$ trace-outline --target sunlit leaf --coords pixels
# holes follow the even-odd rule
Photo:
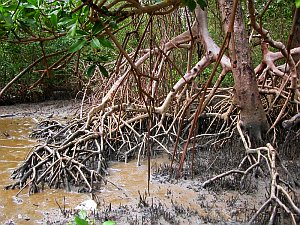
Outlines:
[[[99,67],[101,73],[104,77],[108,77],[109,74],[108,71],[105,69],[106,68],[101,65],[97,66]]]
[[[82,219],[77,216],[75,216],[75,220],[74,218],[76,225],[88,225],[88,222],[84,219]]]
[[[101,46],[99,40],[97,38],[93,38],[91,41],[91,44],[92,48],[98,49],[102,47]]]
[[[114,225],[117,223],[115,221],[109,220],[104,222],[103,221],[102,225]]]
[[[71,26],[69,25],[76,23],[76,19],[70,18],[65,18],[67,17],[63,18],[62,18],[58,24],[60,26],[65,26],[63,25],[67,26]]]
[[[89,33],[83,30],[76,30],[76,34],[80,34],[78,35],[83,36],[90,34]]]
[[[41,5],[43,1],[44,0],[37,0],[37,6],[41,6]]]
[[[71,25],[69,31],[68,32],[68,36],[72,37],[75,36],[78,23],[77,20],[75,23]]]
[[[87,70],[86,73],[88,77],[90,77],[94,74],[96,67],[96,65],[90,65]]]
[[[90,7],[89,6],[85,6],[82,8],[82,12],[84,16],[87,16],[88,15],[90,11]]]
[[[295,0],[296,6],[298,9],[300,6],[300,0]]]
[[[17,9],[17,5],[15,4],[11,4],[9,5],[0,7],[3,9],[9,11],[15,11]]]
[[[78,41],[73,44],[70,48],[68,52],[71,53],[75,52],[83,48],[87,42],[85,39],[79,39]]]
[[[32,5],[37,6],[38,6],[37,1],[35,0],[28,0],[26,1]]]
[[[38,7],[34,5],[27,3],[22,4],[23,7],[29,9],[38,9]]]
[[[79,218],[84,219],[88,218],[87,217],[87,212],[83,210],[79,210],[81,211],[78,213]]]
[[[98,39],[100,43],[103,47],[113,48],[112,49],[114,48],[112,42],[107,39],[103,38],[100,38]]]

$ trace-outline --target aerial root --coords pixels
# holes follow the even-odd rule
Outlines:
[[[106,172],[107,164],[103,157],[100,157],[102,154],[100,149],[96,147],[99,134],[94,132],[80,130],[72,133],[70,129],[66,129],[66,127],[72,128],[72,126],[67,126],[65,127],[59,123],[54,121],[50,123],[46,122],[39,124],[39,129],[33,132],[33,135],[36,135],[48,133],[49,134],[43,136],[47,141],[45,144],[34,147],[20,167],[15,170],[11,176],[12,178],[17,180],[14,184],[7,186],[6,189],[12,189],[19,188],[20,190],[18,194],[27,187],[29,187],[29,194],[38,192],[43,189],[45,184],[51,188],[64,188],[70,191],[75,187],[79,188],[78,191],[92,192],[94,190],[99,187],[100,183],[105,180],[102,175]],[[66,136],[68,140],[64,140]],[[63,130],[66,132],[61,132]]]
[[[152,155],[156,151],[168,153],[176,162],[182,152],[182,148],[187,142],[188,131],[191,127],[191,121],[196,116],[197,100],[193,102],[186,100],[179,103],[178,110],[165,112],[153,109],[151,116],[147,113],[147,107],[141,104],[129,102],[125,104],[107,106],[93,114],[89,113],[86,117],[71,120],[67,125],[57,121],[51,121],[47,120],[39,124],[38,129],[31,133],[33,137],[42,138],[44,143],[33,148],[22,165],[13,172],[12,177],[17,181],[6,188],[10,189],[19,188],[19,193],[28,187],[30,194],[40,191],[46,185],[51,188],[64,188],[68,190],[91,192],[98,190],[102,182],[110,182],[103,177],[107,172],[107,160],[114,159],[127,162],[132,157],[137,158],[137,164],[140,165],[142,157],[148,154],[149,144]],[[271,144],[256,148],[250,148],[250,141],[242,132],[234,104],[232,104],[230,96],[231,90],[227,89],[219,92],[212,97],[211,101],[199,117],[199,128],[201,132],[192,137],[191,141],[197,144],[199,148],[221,145],[231,138],[236,128],[239,133],[245,149],[246,154],[237,169],[227,171],[204,182],[202,186],[207,187],[216,181],[225,177],[233,177],[239,179],[241,188],[245,188],[249,177],[257,174],[267,176],[271,181],[269,198],[253,216],[251,222],[256,221],[262,212],[268,212],[271,206],[270,224],[275,219],[278,209],[283,209],[290,217],[294,224],[297,219],[295,215],[300,216],[298,207],[291,196],[294,187],[298,184],[283,164],[278,154]],[[282,180],[282,172],[288,177],[288,181]],[[152,126],[148,129],[150,120]],[[187,104],[189,108],[185,111]],[[188,150],[192,149],[190,144]]]
[[[238,122],[237,125],[237,130],[238,130],[246,151],[246,156],[242,159],[238,169],[233,169],[217,175],[202,183],[202,187],[205,188],[222,178],[232,175],[240,175],[240,182],[241,188],[247,176],[257,168],[263,175],[268,174],[270,185],[268,193],[268,198],[256,212],[247,224],[254,224],[255,222],[263,212],[269,212],[270,215],[269,220],[269,224],[273,224],[277,213],[279,209],[283,209],[289,216],[293,224],[296,225],[296,216],[300,217],[300,209],[294,202],[292,198],[295,193],[293,189],[298,183],[293,178],[285,166],[283,165],[278,153],[270,143],[267,143],[265,147],[249,148],[249,146]],[[279,168],[286,173],[285,175],[290,179],[285,182],[282,178],[284,174],[279,175]],[[241,169],[246,166],[246,162],[250,163],[247,169]],[[268,170],[264,173],[263,171],[264,167]]]
[[[300,209],[296,206],[288,192],[280,183],[286,186],[287,190],[292,190],[290,186],[285,182],[280,179],[279,174],[276,167],[276,159],[278,156],[276,151],[270,144],[266,144],[269,149],[268,153],[268,157],[270,164],[271,185],[270,190],[269,197],[256,213],[253,216],[249,222],[251,225],[259,215],[261,213],[269,207],[272,207],[273,209],[270,219],[269,224],[273,224],[274,222],[275,215],[279,208],[282,208],[290,217],[293,224],[295,225],[297,224],[296,219],[294,214],[300,217]]]
[[[186,137],[190,122],[185,117],[183,110],[180,110],[172,115],[167,113],[161,114],[157,113],[153,113],[152,118],[152,126],[148,131],[147,127],[150,119],[149,115],[145,112],[145,106],[130,103],[108,107],[104,110],[93,115],[93,118],[84,117],[79,119],[75,118],[70,121],[66,124],[56,120],[45,120],[38,124],[36,129],[32,132],[31,137],[38,138],[42,143],[34,147],[27,156],[24,162],[13,172],[12,177],[16,181],[5,188],[9,189],[20,188],[19,193],[28,187],[30,194],[38,192],[43,189],[45,185],[51,188],[63,188],[69,190],[92,192],[96,191],[102,182],[109,182],[103,177],[107,172],[107,161],[111,159],[115,159],[126,162],[131,158],[135,157],[139,166],[142,158],[148,154],[148,146],[150,145],[150,152],[152,156],[156,152],[163,152],[172,156],[177,137],[179,150],[186,142]],[[211,137],[215,140],[220,136],[230,136],[230,129],[225,128],[227,121],[222,120],[222,115],[228,109],[221,106],[225,104],[218,104],[215,109],[207,109],[202,117],[211,121],[204,135]],[[209,133],[214,127],[212,124],[217,120],[224,121],[219,134],[211,134]],[[220,97],[220,101],[225,103],[229,99],[225,95]],[[184,132],[178,138],[178,131],[182,128]],[[179,126],[177,121],[183,121],[183,127]],[[174,155],[174,159],[177,159],[180,151]],[[190,117],[194,116],[195,112],[191,110]],[[87,129],[86,121],[91,121]],[[211,113],[210,110],[215,111],[218,113]]]

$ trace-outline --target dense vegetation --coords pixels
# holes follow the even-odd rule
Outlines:
[[[76,6],[76,2],[54,2],[46,4],[41,7],[44,1],[3,1],[1,8],[1,47],[0,56],[1,60],[0,65],[1,70],[0,87],[2,88],[32,63],[39,59],[44,55],[53,54],[58,49],[63,49],[68,50],[73,43],[82,38],[87,38],[88,42],[80,53],[80,59],[78,62],[78,55],[73,54],[69,59],[63,61],[64,64],[58,68],[51,70],[51,76],[45,76],[42,71],[45,66],[45,61],[41,60],[35,65],[28,70],[6,91],[2,95],[0,99],[1,104],[10,104],[18,102],[44,100],[50,97],[49,92],[64,91],[55,95],[51,98],[58,98],[65,97],[66,91],[72,91],[67,97],[70,97],[81,91],[84,84],[99,65],[103,76],[110,76],[105,68],[109,67],[106,63],[117,59],[118,54],[112,49],[108,49],[102,48],[108,46],[113,48],[111,44],[100,39],[99,43],[92,39],[93,34],[87,32],[91,27],[79,25],[85,23],[79,20],[88,12],[82,12],[82,10],[69,16],[71,8]],[[265,28],[271,33],[273,38],[286,44],[291,30],[293,13],[294,7],[293,0],[287,1],[277,0],[271,4],[265,14],[262,18]],[[216,43],[221,44],[224,37],[222,30],[222,21],[220,17],[215,11],[218,7],[217,2],[209,2],[208,12],[209,30]],[[28,40],[17,41],[17,36],[20,35],[25,37],[33,33],[36,36],[49,36],[49,30],[60,30],[61,33],[59,37],[52,40],[39,41],[33,38]],[[261,52],[259,42],[255,41],[252,42],[253,47],[252,52],[254,65],[258,65],[261,60]],[[117,32],[118,39],[123,40],[134,28],[130,22],[128,25],[121,30]],[[174,36],[182,32],[186,27],[178,26],[174,29],[172,24],[176,23],[176,18],[175,21],[169,21],[172,28],[167,31],[169,35]],[[138,43],[138,37],[129,39],[129,43],[126,48],[130,53]],[[231,76],[226,76],[222,84],[224,86],[233,86],[233,80]],[[60,59],[59,55],[50,58],[47,64],[51,65]],[[121,27],[127,23],[125,22],[116,23],[116,18],[113,18],[111,22],[115,26]],[[203,78],[206,79],[212,69],[212,65],[203,72]],[[262,11],[264,6],[264,1],[257,1],[257,10]],[[201,46],[197,44],[198,57],[200,57],[201,51]],[[187,1],[183,4],[189,4],[193,5],[192,1]],[[182,60],[183,68],[186,68],[185,60]],[[15,9],[18,9],[14,16],[11,16]],[[184,25],[181,19],[177,18],[180,24]],[[48,32],[43,32],[44,26],[48,29]],[[145,28],[145,24],[141,24],[141,29]],[[36,19],[42,20],[38,25]],[[251,27],[247,28],[249,34],[251,31]],[[162,25],[157,22],[158,27]],[[88,7],[83,7],[86,11]]]

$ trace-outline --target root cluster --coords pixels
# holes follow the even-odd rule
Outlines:
[[[19,194],[25,187],[29,186],[29,193],[35,193],[43,189],[45,184],[51,188],[64,188],[70,191],[73,190],[88,192],[100,187],[99,186],[103,180],[102,176],[105,172],[107,165],[102,154],[98,141],[99,134],[85,130],[78,129],[82,122],[81,120],[75,120],[69,124],[65,125],[57,121],[49,121],[47,120],[40,123],[35,131],[33,131],[32,136],[40,139],[43,143],[35,147],[26,158],[20,167],[13,172],[12,178],[18,180],[13,184],[6,187],[9,189],[20,188]]]
[[[166,152],[172,159],[170,168],[178,178],[182,177],[184,168],[189,167],[193,169],[193,159],[200,148],[209,148],[222,145],[236,133],[243,140],[244,156],[239,166],[212,177],[202,184],[203,189],[220,179],[237,175],[242,185],[249,176],[262,177],[270,181],[267,200],[253,216],[249,223],[255,222],[262,213],[271,211],[269,220],[272,225],[278,209],[285,210],[293,224],[297,224],[300,213],[299,207],[292,198],[294,189],[299,185],[298,181],[292,176],[282,161],[279,146],[277,141],[279,128],[295,132],[295,136],[299,137],[299,117],[300,95],[297,85],[296,66],[291,57],[300,53],[300,48],[295,48],[289,53],[280,45],[272,40],[268,32],[255,26],[253,17],[252,22],[256,32],[265,38],[262,42],[263,62],[255,69],[260,93],[263,97],[264,107],[271,127],[267,134],[273,137],[266,143],[251,143],[251,138],[241,129],[239,117],[242,105],[236,101],[235,90],[231,88],[220,88],[222,81],[229,76],[232,69],[230,60],[225,54],[229,40],[225,39],[221,48],[214,42],[209,33],[207,23],[207,12],[197,8],[195,21],[189,25],[189,30],[183,32],[161,45],[155,42],[153,30],[149,28],[152,22],[151,17],[139,43],[133,53],[126,53],[126,43],[121,44],[107,27],[106,33],[118,48],[120,54],[113,66],[113,71],[108,79],[100,76],[97,70],[88,83],[83,94],[82,109],[79,116],[64,124],[57,121],[42,121],[31,136],[41,138],[41,144],[33,148],[25,160],[12,174],[16,182],[6,188],[20,188],[21,192],[25,187],[29,187],[29,193],[36,193],[46,185],[52,188],[64,188],[71,190],[75,188],[80,191],[95,192],[102,183],[108,182],[105,178],[107,163],[111,158],[126,162],[135,156],[138,165],[142,157],[150,157],[157,152]],[[205,51],[197,61],[191,57],[196,51],[195,42],[204,46]],[[283,58],[290,54],[288,63],[281,66],[274,65],[276,61]],[[212,69],[208,66],[214,66],[208,80],[204,77],[206,69]],[[281,50],[275,54],[269,50],[269,45]],[[147,40],[154,38],[150,48],[144,46]],[[190,56],[185,64],[177,58]],[[191,156],[191,166],[186,159],[187,155]],[[187,70],[184,72],[176,65],[180,65]],[[97,81],[99,86],[89,86]],[[93,96],[87,94],[92,88]],[[82,110],[88,104],[89,110]],[[256,14],[250,11],[251,18]],[[139,32],[138,28],[132,34]]]

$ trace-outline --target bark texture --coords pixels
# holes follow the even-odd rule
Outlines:
[[[300,47],[300,9],[296,9],[294,15],[294,32],[292,38],[291,48],[295,48]],[[294,55],[293,58],[295,62],[298,62],[300,58],[300,57],[299,53],[298,55]],[[296,68],[297,70],[297,76],[300,77],[300,64],[298,64]]]
[[[234,25],[234,30],[232,33],[229,48],[229,56],[231,60],[232,68],[234,79],[235,97],[236,103],[240,110],[241,124],[244,130],[249,134],[251,138],[258,140],[262,140],[262,135],[268,128],[268,124],[265,112],[261,101],[252,63],[250,51],[243,18],[243,14],[240,3],[238,3],[237,11],[235,16]],[[229,20],[233,6],[233,0],[219,0],[219,5],[221,10],[224,29],[227,33],[229,25]]]

